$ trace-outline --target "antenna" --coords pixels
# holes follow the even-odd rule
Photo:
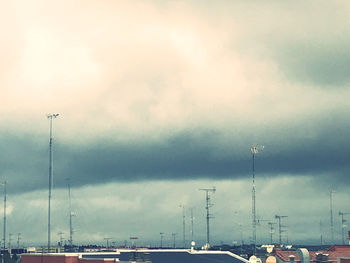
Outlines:
[[[275,215],[275,218],[278,219],[279,233],[279,243],[281,246],[282,242],[282,233],[287,231],[284,229],[282,228],[285,227],[285,226],[281,224],[281,220],[282,218],[286,218],[289,216],[279,215]]]
[[[273,244],[273,240],[274,226],[275,225],[278,223],[274,222],[270,222],[272,221],[268,222],[268,224],[270,228],[270,242],[271,246]]]
[[[68,178],[66,179],[68,183],[67,184],[68,191],[69,205],[69,222],[70,230],[69,234],[70,233],[69,245],[72,249],[73,245],[73,231],[72,222],[72,218],[74,215],[72,211],[71,204],[71,193],[70,182],[69,184],[70,179]]]
[[[175,238],[177,234],[178,233],[172,233],[173,241],[173,248],[176,248]]]
[[[259,151],[264,149],[264,146],[253,145],[252,147],[251,145],[252,159],[252,234],[254,246],[254,253],[255,255],[256,247],[256,223],[257,225],[256,216],[256,198],[255,179],[255,155],[259,153]]]
[[[11,246],[12,238],[13,234],[11,233],[9,233],[9,239],[8,246],[11,251]]]
[[[330,190],[330,225],[332,244],[334,244],[334,226],[333,209],[333,195],[335,192],[334,190]]]
[[[345,242],[344,231],[346,227],[345,222],[348,220],[344,219],[344,215],[346,215],[350,214],[349,212],[343,212],[339,211],[339,216],[341,216],[341,229],[342,233],[341,231],[342,235],[342,244],[345,245]]]
[[[186,246],[185,230],[185,206],[181,204],[180,203],[179,207],[182,208],[182,213],[183,211],[182,215],[183,223],[183,248],[187,247]]]
[[[195,240],[194,239],[194,219],[193,212],[193,208],[190,209],[191,213],[191,241]]]
[[[103,239],[107,241],[106,242],[107,248],[106,246],[107,250],[109,247],[109,240],[113,239],[111,237],[107,237]]]
[[[56,233],[59,235],[60,239],[60,247],[64,246],[63,245],[63,234],[65,233],[61,232]]]
[[[4,219],[3,230],[3,248],[5,251],[6,247],[6,208],[7,196],[6,198],[7,191],[6,193],[7,187],[7,182],[5,179],[5,181],[1,183],[4,187],[4,217],[3,221]]]
[[[20,242],[21,236],[20,238],[21,234],[22,233],[18,233],[17,240],[17,247],[19,250],[20,246]]]
[[[207,210],[206,223],[207,221],[207,243],[206,247],[209,248],[210,237],[209,228],[209,222],[210,218],[215,218],[210,214],[209,209],[214,205],[210,203],[211,198],[210,196],[210,192],[215,193],[216,191],[216,189],[214,185],[213,188],[209,188],[199,189],[201,191],[205,191],[206,193],[206,205],[205,209]]]
[[[53,140],[52,133],[53,135],[52,128],[52,121],[53,119],[58,117],[60,115],[58,114],[47,114],[47,118],[49,119],[49,128],[50,126],[49,133],[49,181],[49,186],[48,205],[48,252],[50,252],[51,242],[51,199],[52,195],[51,192],[53,180],[53,151],[52,153],[53,147]]]
[[[164,233],[162,232],[160,232],[160,248],[164,247],[163,246],[163,241]]]

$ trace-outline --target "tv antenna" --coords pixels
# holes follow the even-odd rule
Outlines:
[[[4,216],[3,221],[4,219],[3,228],[3,250],[7,249],[6,248],[6,215],[7,211],[6,210],[7,194],[7,182],[6,180],[1,183],[1,185],[5,186],[4,187],[4,211],[3,209]]]
[[[349,212],[343,212],[339,211],[339,216],[341,216],[341,226],[342,230],[341,228],[342,232],[341,231],[342,235],[342,244],[345,245],[345,239],[344,235],[345,235],[344,233],[346,226],[345,224],[347,220],[343,218],[345,217],[343,216],[350,214]]]
[[[285,226],[281,224],[281,220],[282,218],[286,218],[289,216],[281,215],[275,215],[275,218],[278,219],[279,235],[279,243],[281,246],[282,242],[282,233],[287,231],[284,229],[282,228],[285,227]]]
[[[182,208],[182,212],[183,226],[183,248],[187,247],[186,246],[186,242],[185,231],[185,206],[182,204],[180,204],[179,207]]]
[[[333,194],[337,191],[333,190],[330,190],[330,222],[331,234],[332,244],[334,244],[334,225],[333,208]]]
[[[160,232],[160,248],[164,247],[163,246],[163,241],[164,233],[162,232]]]
[[[52,121],[60,115],[58,114],[47,114],[47,118],[49,119],[49,186],[48,205],[48,252],[50,252],[51,242],[51,202],[52,194],[53,174],[53,128]]]
[[[214,185],[212,188],[208,188],[198,189],[201,191],[205,191],[206,193],[206,205],[205,209],[207,210],[206,220],[207,232],[207,246],[209,249],[210,240],[209,223],[210,218],[214,218],[210,213],[209,209],[214,205],[210,202],[211,200],[210,192],[211,193],[215,193],[216,191],[216,189]]]
[[[255,255],[256,245],[256,227],[257,223],[256,216],[256,198],[255,179],[255,155],[259,153],[260,151],[264,149],[264,146],[253,145],[252,147],[251,145],[252,159],[252,234],[254,246],[254,253]]]

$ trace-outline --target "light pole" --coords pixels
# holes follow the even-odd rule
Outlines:
[[[51,200],[52,194],[53,172],[53,155],[52,151],[53,147],[53,140],[52,133],[53,135],[52,128],[52,121],[53,119],[58,117],[60,115],[58,114],[48,114],[47,117],[49,120],[49,168],[49,185],[48,204],[48,252],[50,252],[51,242]]]

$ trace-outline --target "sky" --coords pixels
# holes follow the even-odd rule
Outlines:
[[[52,244],[59,240],[58,232],[64,232],[64,239],[69,239],[69,222],[67,177],[71,186],[74,236],[72,241],[77,244],[103,244],[108,236],[119,246],[132,236],[138,236],[138,245],[160,245],[160,231],[164,233],[164,245],[172,245],[172,233],[176,233],[177,247],[182,245],[183,211],[185,215],[186,245],[191,240],[191,208],[194,216],[193,236],[198,245],[206,243],[205,192],[198,189],[216,187],[216,192],[211,194],[213,218],[210,222],[212,244],[231,244],[250,243],[252,239],[251,213],[252,165],[251,145],[265,146],[255,157],[256,186],[257,232],[258,243],[266,243],[270,238],[266,219],[276,223],[275,215],[285,215],[283,222],[287,231],[283,235],[284,243],[319,244],[322,235],[323,242],[331,244],[330,223],[330,191],[334,189],[333,200],[335,243],[342,243],[339,211],[349,212],[350,158],[349,140],[350,136],[350,4],[347,0],[331,1],[244,1],[239,0],[197,1],[138,0],[126,1],[89,0],[33,1],[1,0],[0,19],[0,179],[7,182],[7,232],[12,234],[12,245],[16,245],[19,232],[22,245],[47,244],[47,218],[49,154],[49,129],[48,112],[61,114],[53,122],[53,139],[54,174],[52,208]],[[278,241],[277,228],[272,238]]]

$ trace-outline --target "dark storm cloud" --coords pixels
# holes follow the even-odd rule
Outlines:
[[[237,179],[251,175],[251,155],[249,149],[250,145],[236,144],[240,140],[246,141],[246,138],[228,139],[226,144],[219,143],[223,135],[217,131],[209,131],[205,132],[192,130],[183,132],[156,142],[137,141],[133,143],[100,141],[83,146],[76,146],[55,143],[55,187],[65,187],[65,178],[70,177],[73,185],[89,185],[105,183],[114,181],[127,182],[153,180],[175,180],[198,179],[206,178],[215,180],[222,179]],[[302,127],[292,128],[288,135],[280,135],[272,129],[266,134],[260,136],[262,141],[266,141],[266,149],[256,158],[256,166],[259,174],[273,177],[283,174],[326,176],[332,175],[343,179],[340,184],[348,184],[347,174],[350,170],[349,163],[350,149],[345,146],[349,137],[348,133],[349,129],[348,125],[337,122],[322,125],[312,137],[302,137],[294,135],[305,132]],[[1,148],[6,150],[2,151],[0,164],[1,175],[9,181],[9,186],[15,191],[29,191],[47,187],[48,161],[48,148],[46,140],[42,138],[31,139],[29,135],[20,137],[7,134],[2,136]]]

